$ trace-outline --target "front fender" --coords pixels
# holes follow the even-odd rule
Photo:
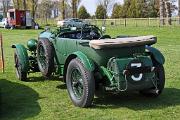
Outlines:
[[[159,50],[155,48],[150,46],[146,46],[146,51],[147,49],[149,53],[150,52],[153,58],[160,64],[164,64],[165,63],[165,59],[163,55]]]
[[[12,48],[16,48],[16,51],[19,59],[22,66],[22,68],[21,68],[23,72],[28,72],[29,68],[29,59],[28,55],[27,50],[24,46],[25,45],[20,44],[19,44],[12,45]]]

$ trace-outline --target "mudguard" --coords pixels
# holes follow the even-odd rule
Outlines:
[[[94,71],[95,67],[94,62],[88,58],[85,54],[79,51],[75,52],[74,53],[82,62],[87,70],[92,71],[90,72]]]
[[[91,60],[83,53],[79,51],[75,52],[72,54],[74,55],[80,59],[84,65],[85,68],[90,71],[94,71],[95,67],[95,66],[92,60]]]
[[[88,57],[83,53],[79,51],[75,52],[74,53],[69,55],[66,60],[65,63],[63,73],[64,81],[65,83],[67,70],[68,65],[72,59],[77,58],[79,58],[82,62],[84,66],[87,70],[91,71],[91,72],[95,70],[95,66],[92,60],[88,59]]]
[[[147,49],[149,53],[150,52],[152,56],[158,63],[163,65],[165,63],[165,59],[163,55],[159,50],[155,48],[150,46],[146,46],[146,51]]]
[[[29,69],[29,59],[28,55],[27,50],[24,46],[25,45],[20,44],[16,44],[11,46],[13,47],[11,48],[16,48],[17,54],[20,60],[20,62],[22,66],[22,71],[27,73]]]

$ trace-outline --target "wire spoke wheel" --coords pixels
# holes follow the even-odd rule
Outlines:
[[[44,69],[45,70],[47,66],[46,58],[45,53],[45,51],[43,47],[44,46],[40,46],[38,53],[39,51],[39,60],[41,64],[43,70]]]
[[[91,106],[94,97],[95,85],[94,76],[93,72],[87,70],[84,66],[82,62],[77,58],[73,59],[72,59],[69,64],[67,69],[66,80],[67,89],[70,97],[74,105],[80,107],[87,107]]]
[[[83,83],[82,79],[83,79],[81,74],[79,70],[77,69],[73,69],[71,75],[71,82],[73,90],[74,93],[77,99],[81,99],[81,98],[83,94]]]
[[[17,78],[22,81],[26,81],[27,77],[27,73],[22,71],[22,64],[19,57],[17,53],[17,51],[15,51],[14,55],[15,69]]]
[[[49,78],[51,75],[54,69],[54,48],[52,43],[47,39],[41,39],[38,41],[37,50],[37,60],[39,69],[44,77]]]

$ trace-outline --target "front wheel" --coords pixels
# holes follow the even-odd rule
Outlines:
[[[23,72],[22,67],[23,63],[21,63],[21,61],[17,53],[17,51],[15,51],[14,56],[15,63],[16,75],[18,79],[22,81],[26,81],[27,79],[27,72]]]
[[[157,65],[155,66],[156,68],[156,73],[155,71],[156,78],[156,80],[157,78],[156,83],[154,81],[154,83],[156,87],[154,88],[150,88],[152,89],[140,91],[141,94],[145,96],[152,97],[158,97],[162,92],[164,88],[165,84],[165,73],[163,65]]]
[[[37,47],[37,60],[39,68],[39,69],[44,77],[48,77],[46,78],[50,77],[54,69],[54,49],[52,44],[49,40],[45,39],[40,39],[42,40],[39,40]]]
[[[93,73],[87,70],[86,69],[81,61],[82,60],[76,59],[71,60],[71,61],[68,66],[67,70],[66,79],[66,83],[69,95],[74,105],[80,107],[89,107],[92,103],[94,97],[95,85],[94,77]]]

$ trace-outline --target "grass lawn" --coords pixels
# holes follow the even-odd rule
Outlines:
[[[165,66],[166,76],[166,85],[163,93],[160,97],[155,99],[151,98],[147,98],[142,96],[138,94],[129,94],[111,95],[104,98],[94,98],[94,104],[91,108],[85,109],[79,108],[74,106],[71,102],[67,92],[64,84],[58,80],[45,80],[42,78],[40,73],[32,74],[29,75],[31,82],[22,82],[17,79],[15,74],[13,54],[13,50],[11,47],[12,44],[19,43],[26,44],[27,40],[31,38],[37,38],[40,31],[32,30],[8,30],[0,29],[0,32],[2,32],[4,40],[5,62],[5,74],[0,73],[1,102],[0,106],[1,112],[0,120],[20,120],[24,119],[33,120],[65,120],[69,119],[86,120],[110,120],[108,119],[127,120],[131,119],[134,120],[144,120],[148,119],[155,120],[171,120],[180,118],[180,33],[180,27],[163,27],[165,28],[151,27],[148,28],[144,27],[115,27],[113,28],[108,28],[106,32],[113,36],[120,35],[147,35],[152,34],[158,36],[158,43],[154,46],[160,49],[165,56],[166,60]]]

